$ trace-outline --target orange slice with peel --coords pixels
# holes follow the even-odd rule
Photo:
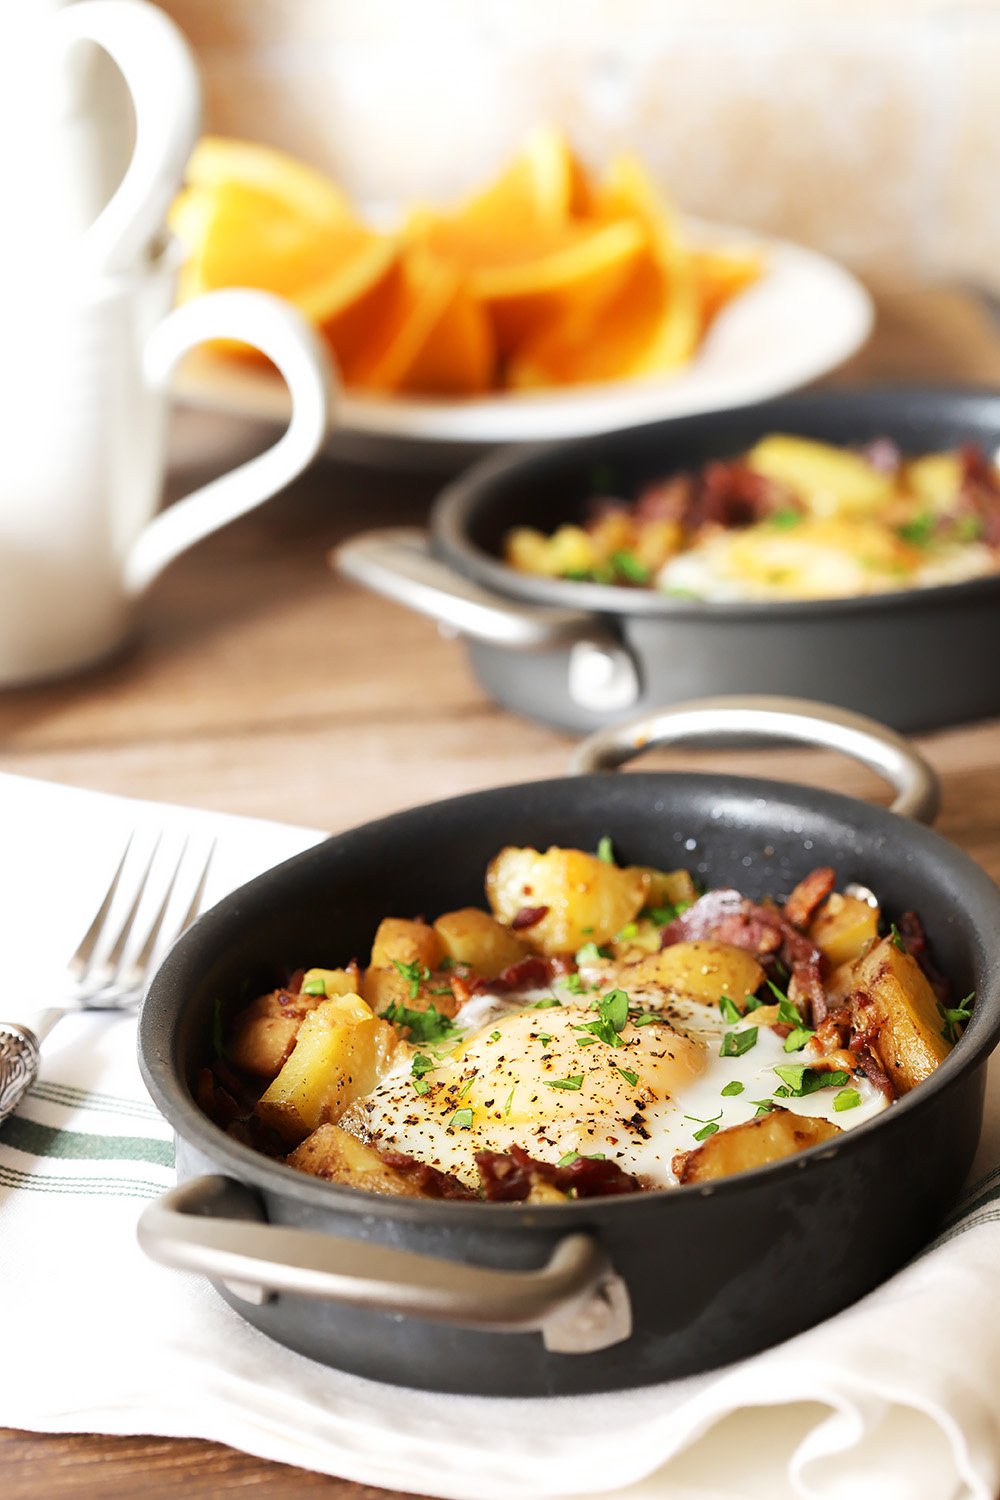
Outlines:
[[[279,149],[258,143],[207,135],[199,141],[187,164],[184,178],[189,187],[213,190],[234,183],[266,195],[294,215],[321,223],[336,223],[343,219],[354,220],[346,197],[325,174]]]
[[[348,384],[380,393],[460,395],[478,394],[489,387],[494,361],[494,351],[489,323],[460,274],[452,266],[412,250],[396,267],[386,295],[366,331],[364,342],[351,352],[341,353],[343,375]]]

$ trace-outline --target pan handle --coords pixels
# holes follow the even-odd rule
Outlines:
[[[145,1208],[138,1225],[139,1244],[154,1261],[183,1270],[198,1272],[225,1284],[236,1297],[259,1306],[282,1292],[482,1330],[519,1333],[541,1331],[546,1348],[557,1353],[590,1353],[619,1343],[631,1336],[631,1312],[628,1292],[595,1239],[584,1233],[569,1234],[556,1245],[546,1265],[535,1271],[511,1271],[479,1267],[320,1232],[266,1223],[258,1195],[235,1179],[216,1175],[194,1178],[170,1190]]]
[[[663,709],[597,732],[584,741],[572,755],[569,771],[578,774],[614,769],[652,748],[723,735],[741,744],[759,740],[790,739],[815,747],[835,749],[869,766],[891,784],[897,794],[890,810],[925,824],[932,824],[939,810],[941,791],[939,780],[932,766],[904,737],[868,717],[809,700],[760,695],[743,695],[696,700]]]
[[[516,651],[569,651],[569,693],[578,706],[602,713],[624,711],[638,702],[641,682],[635,662],[614,631],[588,612],[560,607],[521,604],[493,592],[467,578],[432,554],[428,532],[413,528],[390,528],[356,535],[330,552],[330,563],[343,574],[382,595],[437,621],[442,627],[496,647]]]

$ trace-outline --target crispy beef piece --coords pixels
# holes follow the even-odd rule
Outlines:
[[[223,1086],[211,1068],[201,1068],[198,1072],[195,1091],[196,1102],[205,1114],[217,1125],[225,1129],[241,1116],[244,1112],[233,1093]]]
[[[909,911],[903,913],[896,924],[900,939],[907,951],[917,962],[931,986],[937,999],[942,1003],[946,1003],[950,992],[949,982],[936,967],[930,957],[929,946],[921,920],[916,913]]]
[[[740,460],[725,462],[710,462],[704,468],[688,524],[694,529],[706,525],[715,525],[730,529],[748,526],[779,510],[800,509],[791,492],[783,486],[751,469]]]
[[[379,1154],[387,1166],[411,1182],[426,1196],[441,1199],[475,1199],[478,1195],[455,1177],[403,1153],[380,1151]]]
[[[651,484],[642,490],[634,505],[634,516],[639,523],[654,521],[687,524],[695,493],[695,484],[691,475],[681,474]]]
[[[788,995],[791,1002],[806,1016],[811,1017],[813,1028],[824,1022],[827,1015],[827,1000],[820,973],[819,959],[794,965],[788,987]]]
[[[732,945],[753,953],[764,962],[780,956],[792,977],[788,995],[813,1023],[822,1019],[826,1011],[825,994],[820,976],[821,954],[808,938],[789,923],[779,909],[758,905],[731,888],[721,888],[707,893],[665,928],[661,938],[661,949],[677,942],[710,939]]]
[[[802,879],[795,887],[784,904],[783,913],[785,921],[798,928],[805,929],[811,922],[819,906],[833,891],[836,881],[835,871],[830,867],[819,867]]]
[[[575,968],[575,963],[569,955],[530,955],[505,968],[499,976],[493,979],[478,978],[469,985],[470,994],[485,991],[504,993],[518,990],[540,988],[551,983],[555,977],[569,973]]]
[[[873,1047],[874,1036],[863,1035],[857,1032],[852,1032],[849,1041],[850,1045],[849,1050],[854,1053],[870,1082],[883,1093],[890,1103],[897,1097],[894,1084],[883,1068]]]
[[[968,443],[959,450],[962,465],[961,496],[964,513],[975,517],[981,522],[983,539],[990,546],[1000,546],[1000,478],[980,446]]]
[[[525,1201],[536,1183],[544,1182],[563,1192],[574,1191],[576,1197],[585,1198],[626,1194],[642,1190],[639,1181],[613,1162],[580,1156],[573,1162],[561,1167],[535,1160],[522,1147],[513,1146],[508,1154],[486,1151],[477,1152],[475,1158],[487,1200],[499,1202]]]
[[[536,925],[546,916],[550,908],[546,905],[531,907],[523,907],[515,915],[510,924],[511,929],[516,931],[524,930]]]

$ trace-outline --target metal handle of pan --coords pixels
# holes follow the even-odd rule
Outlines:
[[[930,764],[904,737],[868,717],[804,699],[749,695],[696,700],[653,712],[593,734],[578,747],[571,759],[569,770],[576,775],[617,768],[649,749],[722,735],[738,744],[762,740],[789,739],[814,747],[838,750],[870,767],[892,786],[896,793],[891,810],[927,825],[933,822],[940,807],[940,781]]]
[[[390,528],[354,536],[331,552],[330,561],[342,574],[380,594],[437,621],[442,627],[496,647],[517,651],[569,651],[569,692],[578,705],[599,712],[621,712],[637,703],[640,693],[640,680],[634,659],[613,631],[590,613],[567,608],[521,604],[495,593],[465,577],[433,554],[427,532],[414,528]]]
[[[534,1271],[511,1271],[485,1268],[311,1230],[266,1223],[257,1194],[231,1178],[213,1175],[192,1179],[166,1192],[145,1209],[137,1226],[140,1245],[152,1259],[174,1268],[201,1273],[224,1284],[238,1298],[258,1306],[283,1293],[495,1332],[540,1332],[549,1351],[568,1354],[593,1352],[626,1340],[631,1332],[631,1311],[627,1290],[593,1237],[579,1232],[567,1235],[555,1246],[546,1265]]]

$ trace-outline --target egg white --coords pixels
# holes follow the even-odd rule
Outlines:
[[[613,1046],[582,1028],[597,1019],[590,993],[575,997],[558,986],[559,1005],[535,1009],[536,1001],[553,998],[552,990],[516,998],[480,994],[454,1018],[462,1040],[446,1049],[401,1047],[397,1064],[372,1092],[353,1106],[339,1123],[381,1149],[406,1153],[475,1187],[480,1183],[474,1155],[482,1150],[505,1152],[517,1144],[538,1159],[554,1164],[573,1153],[604,1156],[652,1187],[675,1186],[674,1155],[694,1148],[709,1125],[721,1129],[755,1118],[760,1102],[771,1100],[782,1082],[774,1067],[809,1061],[806,1052],[785,1053],[783,1039],[766,1027],[758,1027],[755,1045],[740,1057],[722,1057],[720,1050],[726,1031],[742,1031],[753,1025],[752,1014],[730,1027],[715,1007],[651,992],[632,992],[632,1005],[656,1010],[661,1018],[639,1026],[629,1019]],[[846,1129],[862,1123],[887,1107],[885,1097],[862,1075],[849,1080],[862,1102],[848,1110],[835,1110],[836,1086],[778,1102],[803,1115],[823,1117]],[[413,1075],[413,1057],[419,1052],[436,1064],[420,1076]],[[743,1085],[740,1093],[725,1095],[722,1090],[735,1081]]]

